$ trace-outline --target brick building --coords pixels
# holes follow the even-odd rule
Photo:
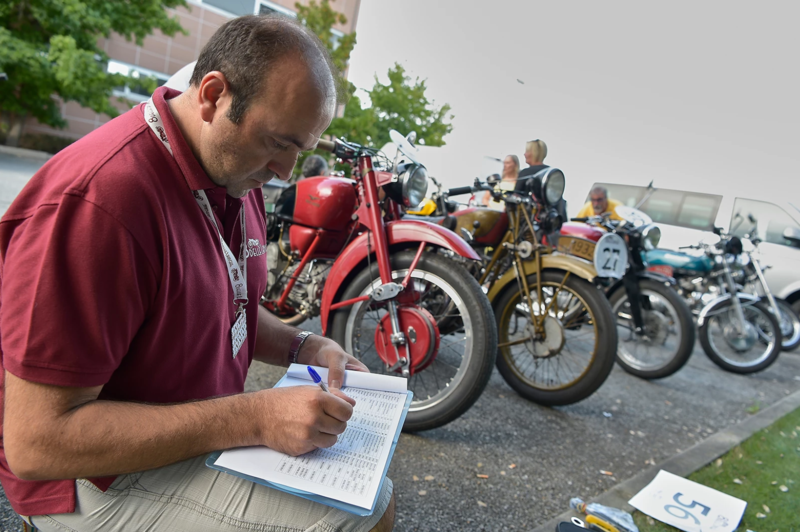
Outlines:
[[[113,72],[142,74],[154,76],[161,86],[174,73],[197,58],[202,48],[219,26],[228,20],[237,16],[256,13],[279,13],[296,17],[294,6],[297,0],[187,0],[188,8],[169,9],[171,14],[177,14],[182,27],[188,31],[189,35],[177,34],[173,37],[167,37],[157,30],[139,46],[115,34],[108,39],[100,39],[99,45],[109,57],[108,69]],[[76,139],[87,134],[109,120],[108,116],[96,113],[73,102],[61,103],[62,115],[68,123],[67,128],[59,130],[43,125],[31,118],[26,122],[23,133],[55,135]],[[347,16],[347,24],[334,27],[334,34],[341,35],[355,31],[361,0],[331,0],[331,6]],[[114,94],[134,103],[146,100],[150,95],[140,87],[122,87]],[[122,112],[128,109],[125,105],[114,103]],[[309,0],[300,0],[300,4],[307,4]]]

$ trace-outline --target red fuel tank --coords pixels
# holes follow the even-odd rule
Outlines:
[[[351,220],[356,204],[356,194],[355,181],[350,179],[334,177],[313,177],[303,179],[297,182],[295,205],[293,216],[294,222],[311,227],[337,231],[345,229]]]
[[[567,236],[589,240],[596,243],[606,232],[602,229],[584,223],[568,222],[563,224],[560,230],[561,236]]]

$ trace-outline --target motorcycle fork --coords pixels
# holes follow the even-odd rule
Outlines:
[[[737,320],[735,323],[738,335],[743,335],[746,329],[745,319],[741,303],[738,297],[737,289],[728,264],[724,257],[723,258],[722,264],[725,279],[731,294],[731,301]]]
[[[394,284],[392,279],[385,225],[381,212],[376,179],[370,157],[360,157],[359,162],[359,168],[362,178],[361,182],[363,199],[358,211],[358,216],[371,232],[375,238],[375,251],[382,287],[387,287]],[[394,296],[387,301],[387,308],[390,318],[390,325],[392,329],[390,333],[391,342],[394,348],[397,359],[396,363],[386,370],[390,371],[400,369],[404,377],[410,377],[409,365],[410,361],[406,347],[406,341],[401,325]],[[422,246],[416,255],[421,254]],[[406,278],[410,278],[410,270]]]
[[[751,256],[751,263],[761,284],[762,290],[765,294],[776,317],[780,322],[780,311],[775,298],[768,286],[762,269],[758,261]]]
[[[539,316],[533,319],[534,329],[542,338],[546,337],[544,323],[546,318],[553,309],[557,317],[558,313],[558,305],[557,300],[571,272],[567,271],[558,287],[554,292],[550,302],[547,306],[543,308],[544,302],[542,283],[542,272],[541,249],[533,224],[527,212],[523,206],[522,213],[533,238],[534,258],[537,273],[536,278],[536,288],[537,302],[540,312]],[[532,312],[533,306],[530,294],[530,290],[519,253],[515,249],[514,253],[515,263],[515,269],[517,276],[522,282],[525,296],[527,297],[529,308]],[[515,227],[515,242],[520,234],[519,212],[520,206],[518,206]],[[509,217],[510,223],[513,217]]]
[[[642,312],[642,298],[638,280],[635,275],[627,274],[623,276],[623,284],[627,294],[635,329],[635,334],[640,335],[644,333],[644,326]]]

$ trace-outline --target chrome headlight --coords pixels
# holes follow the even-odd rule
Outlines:
[[[429,179],[426,168],[422,165],[412,164],[407,167],[400,177],[402,203],[404,207],[411,209],[416,209],[424,200],[427,194]]]
[[[661,235],[660,228],[654,224],[648,224],[642,228],[641,235],[643,245],[646,250],[651,250],[656,249],[660,241]]]
[[[562,171],[556,168],[552,168],[542,179],[542,190],[544,199],[547,205],[554,206],[562,199],[565,188],[565,177]]]

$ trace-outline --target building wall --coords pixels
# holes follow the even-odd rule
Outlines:
[[[187,0],[188,8],[180,7],[168,11],[178,16],[181,26],[188,31],[189,35],[177,34],[173,37],[167,37],[157,30],[139,46],[116,34],[107,39],[100,39],[97,44],[110,57],[110,68],[124,69],[134,68],[148,75],[153,75],[162,83],[181,68],[197,58],[202,48],[218,28],[229,19],[240,15],[263,11],[274,11],[290,14],[295,13],[295,0]],[[58,135],[77,139],[111,119],[107,115],[96,113],[73,102],[61,102],[62,115],[68,123],[68,127],[58,131],[29,118],[22,133]],[[338,25],[334,28],[347,34],[355,30],[361,0],[331,0],[331,6],[347,16],[348,22],[344,25]],[[111,102],[122,112],[129,109],[131,105],[144,100],[147,96],[126,91],[117,93]],[[301,0],[301,4],[307,5],[310,0]]]

